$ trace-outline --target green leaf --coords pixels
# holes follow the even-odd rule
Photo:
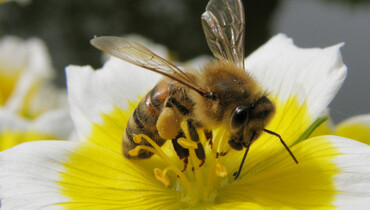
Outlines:
[[[316,121],[311,124],[307,130],[303,133],[302,134],[292,145],[289,146],[291,147],[297,144],[302,141],[307,139],[317,127],[318,127],[323,123],[325,122],[330,118],[327,116],[319,118]]]

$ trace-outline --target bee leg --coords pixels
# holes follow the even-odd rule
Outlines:
[[[156,126],[156,127],[161,138],[166,139],[174,139],[179,132],[180,130],[181,116],[178,116],[175,112],[173,108],[169,107],[165,107],[160,114],[157,121]]]
[[[187,169],[188,161],[188,157],[185,157],[183,161],[184,163],[184,168],[180,171],[183,172]]]
[[[195,142],[197,143],[198,148],[194,150],[198,158],[201,162],[199,166],[200,168],[205,162],[205,152],[203,146],[199,140],[199,136],[195,126],[194,124],[194,120],[192,119],[188,119],[187,121],[187,125],[190,138]]]
[[[190,110],[179,102],[178,100],[172,97],[169,97],[166,102],[165,107],[176,107],[181,114],[184,115],[184,116],[189,114],[190,112]]]
[[[189,115],[190,111],[173,97],[169,97],[165,103],[165,106],[158,118],[156,125],[156,127],[161,138],[166,139],[174,139],[179,132],[180,130],[180,124],[182,120],[184,115]],[[178,111],[174,110],[176,108]]]
[[[211,130],[205,129],[203,131],[205,135],[206,139],[209,143],[209,144],[212,149],[213,144],[213,140],[212,142],[213,138],[213,134]]]
[[[184,164],[184,167],[182,171],[185,171],[187,167],[188,162],[189,150],[184,148],[179,144],[177,140],[182,137],[186,137],[181,129],[180,131],[176,137],[177,138],[172,139],[172,142],[174,149],[176,152],[180,160],[183,160]]]

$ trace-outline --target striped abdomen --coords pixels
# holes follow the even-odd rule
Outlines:
[[[128,151],[132,150],[138,145],[133,140],[133,134],[145,134],[153,140],[160,146],[165,143],[165,139],[162,139],[159,135],[156,126],[157,121],[160,114],[169,95],[169,88],[170,84],[167,80],[162,80],[141,100],[139,104],[134,111],[129,120],[125,131],[123,137],[123,152],[126,157],[132,159],[142,159],[151,157],[154,154],[146,150],[141,150],[138,156],[133,157],[128,154]],[[151,145],[144,140],[140,144],[149,146]]]

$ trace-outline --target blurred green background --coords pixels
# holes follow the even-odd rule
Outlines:
[[[53,63],[58,72],[57,84],[61,87],[65,85],[64,67],[70,64],[81,65],[90,65],[98,69],[102,64],[101,53],[89,44],[89,40],[95,35],[109,35],[140,34],[156,42],[167,46],[178,60],[183,61],[199,55],[210,54],[201,26],[200,17],[209,1],[205,0],[89,0],[34,0],[25,5],[21,5],[11,2],[0,5],[0,36],[9,35],[15,35],[23,38],[38,37],[45,41],[51,54]],[[250,53],[276,33],[284,33],[293,38],[296,44],[301,47],[324,47],[341,42],[346,42],[343,52],[343,58],[349,69],[347,80],[336,98],[331,105],[332,110],[331,114],[336,122],[353,115],[370,112],[370,41],[370,2],[366,0],[349,1],[321,0],[302,1],[284,0],[244,0],[246,19],[246,54]]]

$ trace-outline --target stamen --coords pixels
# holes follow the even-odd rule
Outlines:
[[[139,134],[134,138],[142,138],[146,140],[152,147],[147,146],[143,145],[138,145],[135,149],[138,147],[141,149],[145,149],[152,152],[156,154],[168,165],[169,165],[162,174],[166,174],[168,170],[172,171],[178,176],[182,186],[188,191],[190,196],[196,196],[196,192],[193,189],[188,179],[187,178],[181,171],[166,154],[159,145],[155,142],[149,137],[144,134]]]
[[[137,146],[133,149],[128,152],[129,155],[133,157],[135,157],[139,155],[140,150],[146,150],[156,154],[158,154],[156,150],[154,148],[147,146],[143,145],[139,145]]]
[[[227,176],[227,171],[226,167],[218,163],[216,163],[216,168],[215,172],[217,176],[222,177],[222,178]]]
[[[221,133],[221,134],[219,138],[219,140],[216,145],[216,155],[219,156],[219,155],[224,153],[223,149],[226,148],[227,139],[228,139],[226,135],[229,135],[224,131],[222,132]]]
[[[167,164],[172,164],[171,160],[169,158],[162,149],[162,148],[157,145],[152,139],[144,134],[139,134],[134,136],[136,139],[140,139],[144,138],[152,147],[147,146],[143,145],[139,145],[136,147],[141,147],[142,149],[146,149],[152,152],[152,150],[154,150],[156,154],[160,156]]]
[[[223,131],[221,130],[217,130],[219,131],[216,131],[213,144],[212,151],[215,151],[213,152],[217,153],[219,142],[223,134]]]
[[[154,174],[155,178],[159,181],[164,185],[167,187],[170,185],[170,181],[167,175],[166,174],[167,170],[166,172],[166,168],[164,173],[161,169],[157,168],[155,168],[154,170]]]
[[[196,149],[198,148],[197,143],[189,139],[185,138],[180,138],[177,140],[178,142],[183,148],[188,149]]]
[[[196,182],[197,183],[198,191],[202,195],[204,195],[203,190],[204,192],[204,186],[203,179],[204,181],[203,173],[200,169],[199,164],[199,160],[196,155],[195,152],[195,150],[191,148],[190,150],[189,148],[189,154],[191,161],[192,164],[194,169]]]
[[[128,153],[131,157],[135,157],[138,156],[141,149],[142,148],[136,147],[135,148],[129,151]]]

